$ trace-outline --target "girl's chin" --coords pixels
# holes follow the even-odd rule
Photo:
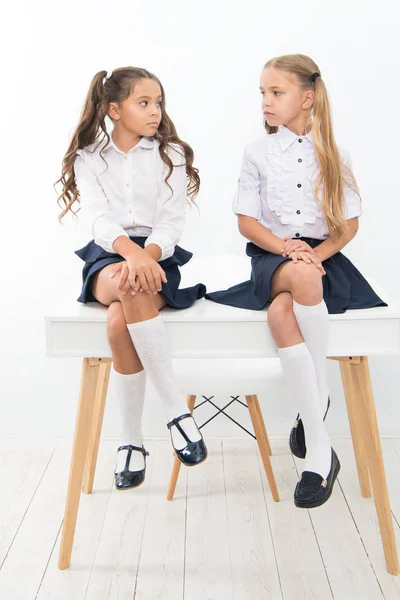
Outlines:
[[[271,126],[279,126],[282,124],[279,119],[273,116],[272,117],[266,116],[264,116],[264,118],[267,124]]]

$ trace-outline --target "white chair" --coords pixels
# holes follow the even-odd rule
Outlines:
[[[202,403],[213,402],[208,398],[218,394],[235,394],[229,404],[238,401],[238,396],[244,396],[254,430],[254,437],[257,442],[273,499],[279,502],[279,496],[270,460],[271,450],[258,397],[259,393],[270,393],[270,382],[282,380],[282,373],[279,359],[236,359],[203,359],[174,359],[174,368],[181,388],[187,395],[187,400],[189,411],[194,412],[197,397],[204,397]],[[181,466],[179,459],[175,456],[174,463],[167,495],[168,501],[173,498]],[[225,410],[221,410],[214,404],[217,411],[216,415],[222,414],[231,419]],[[248,433],[253,434],[232,419],[238,425]]]
[[[376,290],[390,306],[365,310],[351,311],[330,317],[330,338],[328,357],[340,361],[341,371],[362,497],[371,497],[371,480],[388,572],[395,575],[399,574],[399,564],[395,540],[367,357],[371,355],[400,354],[400,307],[374,284]],[[89,494],[92,489],[112,355],[106,337],[106,309],[98,304],[82,306],[71,297],[46,316],[47,342],[47,355],[55,357],[83,357],[81,384],[59,561],[59,569],[69,568],[81,490]],[[277,351],[266,324],[266,311],[247,311],[200,300],[191,308],[179,311],[164,309],[161,313],[169,335],[174,359],[230,360],[235,359],[247,359],[250,366],[254,359],[276,359]],[[250,266],[246,257],[228,257],[193,259],[183,270],[183,285],[204,280],[212,290],[249,278]],[[247,390],[253,398],[258,389],[256,385]],[[204,393],[196,386],[189,394]],[[212,282],[213,273],[217,276],[217,282]],[[264,452],[263,459],[269,454]]]

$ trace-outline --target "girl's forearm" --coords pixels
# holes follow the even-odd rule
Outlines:
[[[258,246],[263,249],[278,255],[282,254],[282,252],[284,241],[258,222],[255,218],[244,215],[239,215],[238,218],[239,231],[244,237]]]
[[[127,257],[139,250],[142,250],[140,246],[132,241],[129,237],[125,236],[120,236],[113,242],[113,246],[114,252],[118,254],[127,260]]]
[[[354,218],[346,221],[348,230],[347,234],[341,236],[335,240],[329,237],[323,242],[314,249],[315,253],[322,262],[326,260],[338,252],[346,246],[355,236],[358,230],[358,218]]]
[[[114,251],[121,256],[126,259],[133,254],[138,251],[144,251],[151,256],[154,260],[158,261],[160,258],[162,253],[161,249],[158,245],[154,244],[150,244],[145,248],[142,249],[139,245],[135,243],[126,236],[120,236],[114,241],[113,246]]]
[[[161,248],[156,244],[151,243],[146,247],[144,249],[155,261],[159,261],[160,257],[161,259],[162,252]]]

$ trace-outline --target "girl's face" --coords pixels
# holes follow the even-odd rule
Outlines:
[[[304,91],[301,87],[296,76],[284,71],[271,67],[267,67],[261,72],[260,89],[262,96],[262,110],[265,119],[270,126],[277,126],[284,125],[295,133],[302,135],[309,120],[309,113],[314,101],[314,92],[311,90]]]
[[[120,104],[114,103],[110,103],[109,108],[109,115],[115,122],[114,126],[127,132],[135,136],[146,136],[151,137],[156,133],[162,117],[161,110],[161,90],[159,84],[152,79],[143,78],[135,82],[133,90],[129,97]]]

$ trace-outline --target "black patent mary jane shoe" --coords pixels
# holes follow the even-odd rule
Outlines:
[[[292,454],[298,458],[304,459],[306,456],[306,447],[304,427],[301,419],[300,418],[300,414],[298,414],[295,421],[294,425],[290,433],[289,439],[289,443],[290,449]],[[328,398],[328,402],[326,411],[324,417],[324,422],[330,407],[330,398]]]
[[[201,434],[197,427],[199,435],[201,439],[197,441],[191,441],[179,423],[184,419],[190,418],[194,420],[191,413],[186,413],[175,418],[168,423],[167,426],[170,431],[172,444],[179,460],[186,466],[194,466],[203,462],[207,457],[207,449]],[[175,426],[187,443],[185,447],[181,449],[178,449],[174,446],[171,428]]]
[[[320,474],[309,471],[303,471],[299,482],[297,483],[294,494],[294,502],[297,507],[310,509],[318,507],[324,504],[331,496],[334,484],[340,470],[340,463],[335,451],[331,449],[332,454],[331,469],[326,480]]]
[[[140,486],[145,481],[146,462],[146,458],[150,454],[142,447],[130,445],[125,445],[118,448],[118,452],[122,450],[128,450],[124,469],[122,471],[114,473],[115,477],[115,487],[119,490],[126,490]],[[137,471],[130,471],[129,468],[131,456],[133,451],[137,451],[143,454],[145,466],[144,469]]]

